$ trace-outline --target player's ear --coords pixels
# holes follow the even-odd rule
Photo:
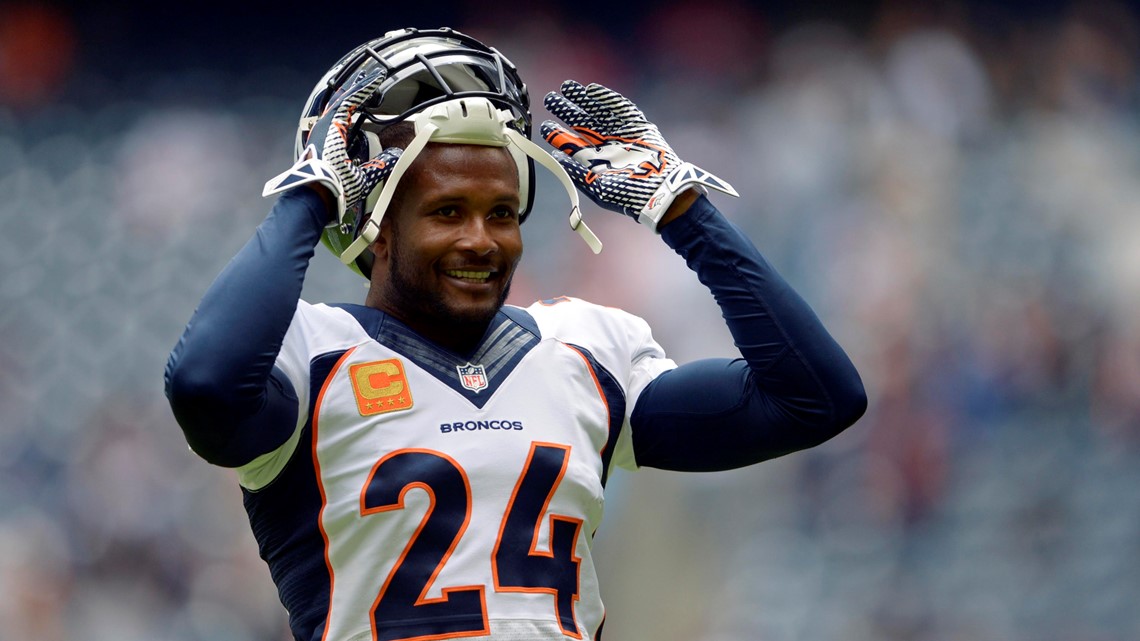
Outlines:
[[[386,263],[389,257],[392,242],[392,238],[394,231],[392,222],[387,216],[381,221],[380,230],[376,238],[369,247],[374,256],[376,261],[382,261]]]

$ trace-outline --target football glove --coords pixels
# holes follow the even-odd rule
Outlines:
[[[348,150],[348,141],[357,108],[372,95],[386,77],[386,70],[381,67],[348,83],[329,99],[328,106],[314,125],[306,141],[307,145],[293,166],[264,184],[263,197],[279,193],[300,185],[314,182],[324,185],[335,198],[336,206],[335,216],[338,223],[346,224],[346,210],[354,214],[347,219],[358,225],[361,218],[364,202],[373,189],[387,177],[402,152],[399,148],[387,148],[375,157],[361,162],[360,155],[367,156],[367,149]]]
[[[568,79],[561,85],[560,92],[548,93],[543,102],[548,111],[566,124],[568,128],[551,121],[542,122],[541,129],[543,138],[562,153],[552,153],[580,190],[601,207],[627,215],[656,231],[658,223],[678,194],[691,186],[712,188],[734,196],[740,195],[727,183],[690,163],[681,161],[657,129],[632,102],[617,92],[598,84],[583,85]]]

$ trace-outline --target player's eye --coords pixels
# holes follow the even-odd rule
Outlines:
[[[438,208],[434,214],[446,217],[454,217],[458,215],[458,211],[456,207],[452,206],[446,206]]]
[[[495,209],[490,213],[489,218],[498,219],[512,219],[517,217],[517,213],[512,207],[503,206]]]

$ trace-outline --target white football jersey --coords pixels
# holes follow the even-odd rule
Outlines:
[[[464,638],[504,640],[595,639],[605,616],[591,554],[592,538],[603,517],[603,486],[612,466],[635,467],[628,418],[638,395],[653,378],[672,367],[644,321],[625,312],[563,297],[526,308],[505,307],[472,358],[461,358],[418,337],[403,324],[373,309],[300,303],[276,364],[296,390],[300,412],[294,435],[287,443],[238,470],[253,528],[291,617],[312,621],[313,638],[332,640],[418,640]]]

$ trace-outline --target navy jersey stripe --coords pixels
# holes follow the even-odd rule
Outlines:
[[[501,313],[514,321],[517,325],[531,334],[537,339],[541,339],[541,333],[535,320],[527,311],[521,308],[512,306],[505,306],[501,308]]]
[[[584,357],[592,370],[601,390],[608,408],[609,420],[607,442],[601,453],[603,469],[601,482],[604,488],[607,481],[614,449],[624,421],[626,401],[623,390],[612,374],[597,361],[589,350],[577,345],[566,344]]]
[[[310,364],[309,418],[304,427],[295,452],[279,476],[261,490],[253,491],[243,488],[243,500],[262,559],[267,563],[281,601],[289,613],[289,625],[295,639],[319,639],[322,634],[330,604],[331,577],[325,559],[325,544],[319,522],[322,501],[312,449],[312,418],[319,393],[331,371],[346,351],[340,351],[316,357]]]

